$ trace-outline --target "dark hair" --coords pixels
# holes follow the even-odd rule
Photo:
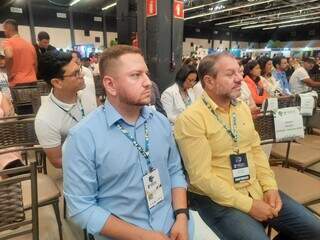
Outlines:
[[[203,79],[205,75],[211,75],[214,77],[216,77],[218,70],[216,67],[216,64],[220,58],[224,57],[228,57],[234,59],[236,58],[231,54],[230,53],[225,51],[217,54],[211,55],[209,55],[205,57],[201,60],[199,65],[198,68],[198,76],[201,82],[203,88],[205,86],[204,83],[204,79]]]
[[[48,33],[44,31],[42,31],[38,33],[38,41],[45,40],[43,39],[47,40],[50,40],[50,37]]]
[[[189,74],[194,73],[197,75],[196,83],[197,81],[198,83],[198,77],[197,72],[196,68],[192,65],[184,64],[178,71],[176,75],[175,81],[178,85],[178,86],[182,88],[184,83],[189,75]]]
[[[276,65],[280,65],[281,63],[281,61],[282,59],[286,59],[286,57],[282,56],[275,56],[272,61],[273,61],[273,65],[276,69]]]
[[[248,62],[244,67],[244,73],[245,77],[247,74],[250,78],[251,76],[250,71],[251,73],[252,69],[258,65],[260,64],[255,60],[252,60]]]
[[[10,25],[15,29],[13,30],[18,31],[18,24],[16,20],[12,19],[8,19],[4,21],[3,24],[4,25]]]
[[[101,78],[102,80],[107,73],[109,71],[113,68],[112,63],[113,62],[123,55],[128,54],[138,54],[142,56],[144,56],[143,55],[140,49],[132,46],[126,45],[116,45],[112,47],[105,49],[101,56],[99,64],[99,69]]]
[[[49,51],[44,54],[41,58],[39,62],[39,69],[40,73],[43,78],[48,84],[52,86],[51,81],[52,79],[56,78],[60,78],[62,79],[65,72],[63,68],[64,67],[71,62],[72,58],[72,57],[71,53],[67,53],[58,51]]]
[[[5,56],[2,54],[0,54],[0,59],[5,59]]]
[[[81,56],[80,52],[74,50],[70,52],[72,53],[70,54],[75,53],[79,59],[80,60],[81,60]]]
[[[308,57],[307,57],[303,59],[303,62],[306,62],[310,64],[315,64],[315,62],[316,64],[315,59]]]
[[[266,56],[262,56],[264,57],[261,57],[258,61],[259,64],[261,69],[261,75],[264,76],[265,72],[265,67],[267,63],[268,62],[272,59]]]

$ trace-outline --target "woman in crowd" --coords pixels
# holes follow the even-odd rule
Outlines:
[[[261,70],[261,74],[260,78],[262,82],[263,86],[263,87],[267,92],[269,96],[274,97],[275,97],[281,94],[281,89],[278,83],[274,77],[272,75],[272,70],[273,66],[272,59],[268,57],[264,56],[258,60]]]
[[[183,65],[179,71],[178,71],[176,76],[175,83],[164,91],[161,96],[161,101],[164,109],[165,109],[168,118],[172,125],[175,121],[178,115],[184,111],[195,99],[194,94],[192,89],[195,84],[198,80],[197,72],[196,68],[192,65]]]
[[[246,83],[257,106],[261,106],[264,101],[270,96],[264,88],[263,84],[260,78],[261,73],[261,69],[259,64],[257,61],[253,60],[247,63],[244,68],[244,73],[245,77],[244,80]]]
[[[2,151],[5,151],[9,149],[2,149],[4,150],[0,150],[0,170],[16,167],[21,166],[23,166],[23,163],[21,159],[21,155],[20,152],[14,152],[1,154]],[[2,92],[0,88],[0,122],[5,120],[1,118],[14,116],[14,110],[12,104]]]

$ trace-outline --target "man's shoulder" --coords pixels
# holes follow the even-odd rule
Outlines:
[[[192,105],[187,108],[178,116],[177,120],[182,119],[194,119],[196,122],[199,118],[203,118],[203,116],[207,113],[205,112],[206,110],[204,103],[203,105],[202,99],[200,96]]]
[[[104,124],[106,124],[105,112],[103,108],[103,106],[99,106],[83,119],[80,122],[70,129],[69,133],[73,135],[76,134],[92,132],[92,133],[96,133],[100,132],[103,127]]]

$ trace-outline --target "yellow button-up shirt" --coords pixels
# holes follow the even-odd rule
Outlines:
[[[175,125],[175,135],[188,175],[190,183],[190,191],[202,195],[208,196],[215,202],[224,206],[236,208],[244,212],[249,212],[252,206],[253,199],[257,199],[261,200],[265,191],[278,188],[267,158],[260,145],[260,138],[254,127],[249,107],[244,103],[240,101],[234,105],[230,104],[229,111],[226,111],[215,104],[209,96],[204,91],[203,95],[212,108],[220,117],[229,129],[231,117],[235,112],[237,130],[239,137],[238,148],[240,153],[246,153],[250,175],[250,179],[240,183],[235,183],[233,178],[230,158],[230,154],[235,154],[235,145],[233,140],[226,130],[204,103],[201,97],[196,101],[177,118]]]

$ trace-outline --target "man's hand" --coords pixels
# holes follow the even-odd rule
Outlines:
[[[280,211],[282,207],[282,203],[278,190],[270,190],[266,192],[265,191],[263,198],[265,202],[271,206],[274,209],[275,215],[273,216],[277,217],[279,212]]]
[[[249,215],[255,219],[259,221],[264,221],[270,219],[271,219],[275,216],[276,212],[270,205],[265,202],[261,200],[253,200],[253,203],[251,208],[249,212]]]
[[[171,229],[170,236],[170,240],[188,240],[188,219],[186,215],[184,214],[178,214],[175,222]]]
[[[140,239],[141,240],[170,240],[170,238],[164,234],[160,232],[148,231],[147,230]]]

